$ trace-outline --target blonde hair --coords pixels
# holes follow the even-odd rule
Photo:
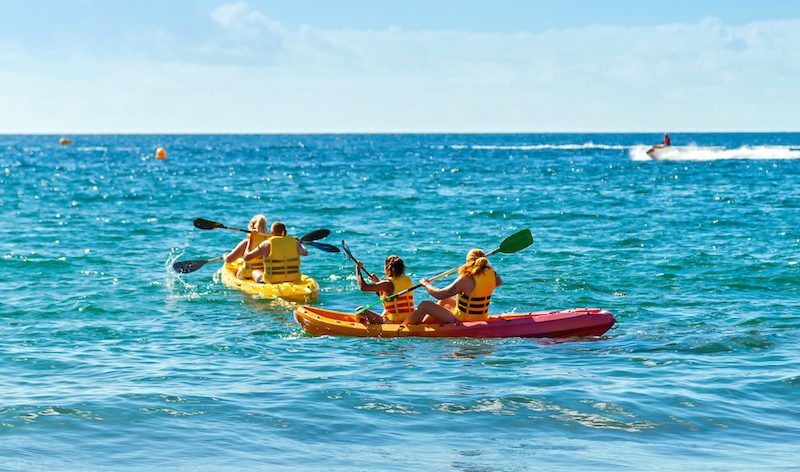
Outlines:
[[[248,229],[252,231],[254,230],[261,233],[266,233],[267,223],[266,217],[262,213],[257,215],[253,216],[248,224]]]
[[[463,278],[468,277],[473,277],[481,274],[487,269],[491,267],[485,253],[479,249],[473,249],[468,252],[466,259],[466,263],[459,268],[459,276]]]

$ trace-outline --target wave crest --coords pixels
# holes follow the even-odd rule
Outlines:
[[[662,160],[675,161],[704,161],[727,160],[777,160],[796,159],[800,158],[800,147],[786,146],[743,146],[733,149],[711,146],[673,146],[669,148],[656,150],[654,158],[646,153],[652,146],[639,145],[630,147],[629,154],[632,160],[637,161]]]
[[[625,150],[629,148],[628,146],[618,145],[613,145],[597,144],[590,142],[580,144],[547,144],[525,145],[464,145],[432,146],[438,149],[445,149],[462,150],[466,149],[473,150],[576,150],[591,149],[614,150]]]

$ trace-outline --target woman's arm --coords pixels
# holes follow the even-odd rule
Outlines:
[[[258,246],[250,251],[245,253],[244,258],[245,262],[251,260],[257,257],[263,253],[269,254],[271,245],[269,241],[264,241]]]
[[[455,296],[456,294],[463,293],[467,293],[474,288],[474,282],[472,278],[459,278],[450,285],[442,289],[438,289],[429,283],[428,278],[424,278],[419,281],[426,289],[431,296],[440,300]]]
[[[232,263],[242,256],[245,250],[248,241],[245,239],[240,242],[232,251],[228,253],[223,255],[224,261],[227,263]]]
[[[495,272],[495,288],[500,287],[503,283],[503,282],[500,276]]]
[[[362,264],[359,262],[356,266],[356,275],[359,289],[365,292],[392,293],[394,288],[392,283],[388,280],[382,280],[373,284],[371,284],[365,281],[361,273]]]

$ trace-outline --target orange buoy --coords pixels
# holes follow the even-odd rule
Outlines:
[[[69,138],[63,137],[62,136],[59,140],[59,144],[65,146],[72,144],[72,142]]]
[[[167,156],[166,151],[164,148],[157,148],[155,156],[157,160],[165,160]]]

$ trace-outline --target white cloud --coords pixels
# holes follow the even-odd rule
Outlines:
[[[214,33],[209,43],[200,47],[199,50],[207,54],[216,54],[238,56],[244,58],[256,59],[271,56],[284,48],[284,42],[289,34],[283,26],[278,22],[257,11],[252,10],[244,1],[220,6],[210,13],[210,17],[221,30]]]
[[[800,129],[800,115],[794,111],[800,99],[796,78],[800,77],[800,20],[772,21],[733,26],[712,18],[691,24],[673,24],[650,27],[593,26],[535,33],[477,33],[453,31],[407,31],[396,28],[374,31],[322,30],[307,26],[291,31],[265,14],[242,2],[222,6],[209,13],[214,29],[195,39],[172,37],[169,44],[174,50],[155,59],[96,58],[94,63],[80,65],[87,70],[109,70],[70,83],[69,92],[83,103],[97,102],[91,116],[80,116],[81,128],[96,129],[105,108],[115,107],[119,131],[455,131],[741,130]],[[43,117],[56,116],[51,102],[35,100],[44,89],[64,89],[63,74],[29,76],[21,66],[15,74],[17,90],[28,90],[20,97],[0,97],[0,103],[24,99],[24,111],[13,119],[0,116],[0,130],[24,130],[19,123],[35,126]],[[116,104],[102,102],[96,91],[121,89],[132,99]],[[147,111],[158,103],[170,109],[192,112],[155,118]],[[0,87],[11,91],[10,74],[0,75]],[[147,103],[141,110],[123,114],[121,110]],[[28,74],[40,74],[34,66]]]
[[[219,25],[225,28],[250,36],[255,36],[265,33],[279,35],[285,35],[286,31],[280,23],[257,11],[251,10],[245,1],[221,6],[212,11],[210,15],[213,20]]]

